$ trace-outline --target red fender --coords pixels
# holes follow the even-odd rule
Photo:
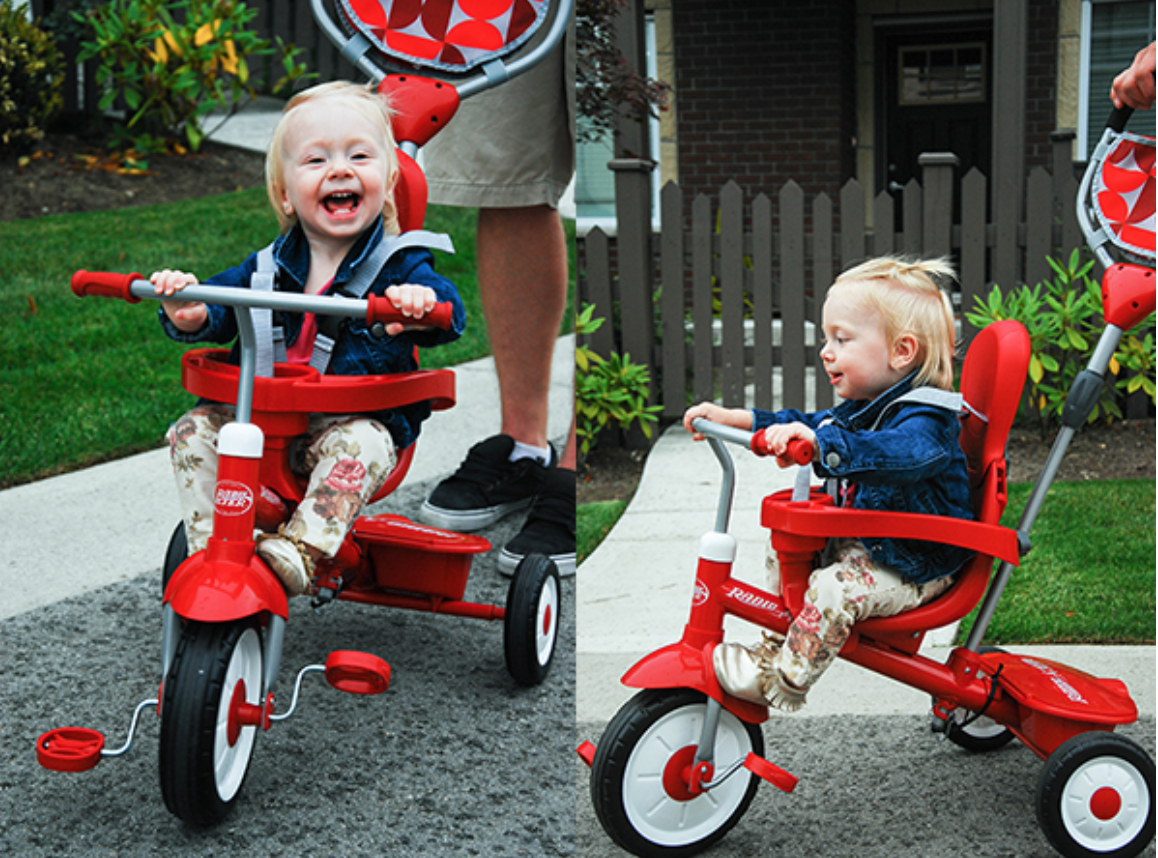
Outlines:
[[[626,672],[621,681],[628,687],[642,689],[688,688],[701,692],[721,703],[724,708],[743,721],[760,725],[769,718],[768,708],[733,697],[725,693],[716,678],[712,662],[713,643],[706,644],[702,649],[682,641],[662,648],[644,657]]]
[[[253,543],[226,543],[211,539],[209,548],[190,557],[174,573],[166,589],[164,600],[182,618],[204,622],[226,622],[266,612],[288,619],[288,600],[284,589],[279,580],[253,552]]]

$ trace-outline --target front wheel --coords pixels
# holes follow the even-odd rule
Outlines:
[[[175,528],[168,545],[162,570],[162,596],[163,596],[173,575],[177,569],[188,557],[188,545],[186,531],[184,522],[180,522]]]
[[[544,555],[528,554],[519,564],[512,578],[506,602],[504,620],[504,655],[508,671],[517,682],[524,685],[536,685],[542,682],[548,673],[555,653],[558,634],[561,599],[559,575],[554,562]]]
[[[699,796],[690,795],[682,776],[694,759],[707,708],[707,697],[698,691],[682,690],[643,690],[623,706],[608,725],[593,760],[590,789],[595,812],[604,830],[619,846],[643,858],[676,858],[691,855],[720,840],[742,817],[753,799],[760,780],[746,769],[739,769],[724,782]],[[752,753],[762,757],[765,750],[760,726],[744,722],[725,710],[721,712],[715,741],[714,756],[716,774]]]
[[[261,706],[263,655],[260,631],[255,617],[228,623],[187,622],[163,688],[159,750],[159,765],[162,793],[166,806],[175,815],[194,826],[211,826],[221,821],[229,811],[242,786],[253,751],[257,727],[239,725],[236,712],[239,703]]]
[[[1155,766],[1145,751],[1129,739],[1105,732],[1080,733],[1066,741],[1049,756],[1039,778],[1036,803],[1038,820],[1047,839],[1065,858],[1089,858],[1094,855],[1127,858],[1139,854],[1154,838]]]

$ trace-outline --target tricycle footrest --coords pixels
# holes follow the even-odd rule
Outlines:
[[[374,695],[386,691],[390,683],[391,673],[390,665],[382,659],[369,653],[345,650],[331,652],[325,664],[325,678],[332,687],[343,692],[365,695]]]

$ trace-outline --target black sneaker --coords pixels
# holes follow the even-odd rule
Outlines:
[[[527,555],[532,553],[547,555],[555,563],[560,577],[574,576],[576,567],[576,471],[556,467],[548,470],[541,490],[531,507],[524,527],[502,550],[498,559],[499,572],[509,576],[513,575],[520,561]]]
[[[473,446],[457,471],[438,485],[421,507],[418,517],[424,523],[454,531],[473,531],[489,526],[505,516],[528,508],[539,491],[548,468],[534,458],[525,458],[512,462],[509,458],[516,442],[509,436],[497,435]],[[552,447],[552,466],[557,459]]]

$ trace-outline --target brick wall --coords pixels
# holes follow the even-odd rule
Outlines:
[[[679,180],[684,192],[716,194],[723,183],[735,178],[749,194],[776,193],[787,180],[795,178],[809,195],[822,191],[836,197],[842,184],[854,174],[855,93],[854,88],[854,4],[848,0],[800,0],[792,3],[751,0],[723,3],[718,0],[673,0],[673,14],[678,102]]]

